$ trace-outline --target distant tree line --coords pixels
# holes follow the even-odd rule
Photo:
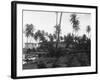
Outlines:
[[[27,37],[27,44],[28,42],[28,38],[31,37],[37,41],[39,41],[39,43],[48,43],[44,46],[41,45],[40,48],[44,48],[42,47],[49,49],[47,50],[52,51],[56,52],[54,51],[57,50],[55,51],[59,50],[58,46],[59,42],[62,42],[66,44],[65,48],[70,48],[70,45],[72,45],[72,48],[75,49],[80,50],[78,49],[85,50],[89,50],[91,46],[90,32],[91,30],[90,25],[87,25],[86,31],[87,35],[85,34],[81,35],[83,36],[78,36],[77,33],[80,29],[79,24],[80,24],[79,17],[76,17],[78,16],[74,13],[70,15],[70,21],[72,25],[73,29],[73,33],[70,33],[63,36],[60,35],[61,31],[61,27],[62,17],[63,13],[61,11],[59,23],[58,22],[57,23],[58,13],[56,13],[56,25],[54,26],[55,30],[55,32],[51,34],[51,33],[46,32],[43,30],[39,30],[35,31],[35,26],[32,24],[27,24],[25,25],[26,27],[24,32],[26,37]],[[57,43],[56,44],[56,49],[54,48],[53,45],[54,43],[53,42]],[[55,49],[56,50],[52,50],[54,49]]]
[[[62,36],[60,35],[62,30],[61,29],[62,26],[61,25],[63,13],[61,11],[60,16],[59,24],[57,21],[58,19],[58,12],[56,12],[56,25],[54,26],[55,32],[51,34],[51,33],[46,32],[43,30],[35,30],[35,25],[31,24],[26,24],[25,27],[26,27],[24,32],[27,39],[27,43],[31,43],[30,42],[29,38],[33,38],[34,40],[38,41],[38,44],[42,44],[38,47],[37,46],[37,50],[40,50],[41,49],[45,51],[48,51],[48,54],[46,55],[43,54],[41,58],[38,58],[41,60],[37,62],[38,67],[41,68],[45,68],[49,65],[47,64],[50,63],[51,67],[66,66],[68,67],[73,66],[87,66],[91,64],[90,62],[91,58],[90,57],[91,53],[90,55],[91,49],[91,34],[90,36],[91,29],[90,25],[87,25],[86,28],[86,35],[84,32],[84,34],[80,36],[79,37],[78,32],[80,29],[80,24],[79,17],[74,13],[70,15],[70,19],[69,21],[71,22],[73,30],[73,32]],[[33,54],[35,51],[34,47],[33,49],[27,49],[27,53],[29,54],[32,50]],[[65,47],[59,47],[60,42],[61,43],[64,43]],[[28,56],[26,56],[27,63],[29,61]],[[56,45],[56,47],[54,47],[54,42]],[[54,60],[52,59],[55,58]],[[40,56],[39,54],[38,56]],[[50,59],[47,59],[48,58]],[[49,63],[46,63],[47,62]]]

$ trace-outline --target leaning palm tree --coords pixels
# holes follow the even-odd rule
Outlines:
[[[73,31],[75,36],[76,36],[76,32],[78,32],[79,28],[80,30],[79,25],[80,21],[78,19],[77,15],[74,13],[69,16],[71,17],[70,21],[73,27]]]
[[[56,20],[56,26],[54,26],[56,30],[55,33],[57,37],[56,44],[56,48],[58,48],[58,44],[60,39],[61,27],[62,15],[62,11],[61,13],[59,23],[60,24],[57,23],[58,15],[57,13],[56,16],[57,17]]]
[[[88,37],[89,39],[89,34],[91,30],[90,25],[88,25],[86,29],[86,32],[88,33]]]

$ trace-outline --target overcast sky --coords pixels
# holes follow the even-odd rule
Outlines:
[[[49,12],[35,11],[23,11],[23,29],[25,29],[25,25],[28,24],[33,24],[35,26],[35,30],[36,32],[39,28],[39,30],[44,30],[46,32],[50,33],[54,33],[55,29],[54,27],[56,24],[56,13],[54,12]],[[70,16],[72,13],[67,12],[62,14],[61,30],[61,35],[64,36],[62,35],[67,35],[68,33],[72,33],[73,30],[72,25],[70,21]],[[80,29],[78,33],[80,33],[77,35],[81,35],[86,33],[86,29],[87,25],[90,25],[91,27],[91,14],[87,14],[83,13],[84,14],[77,13],[77,17],[79,17],[80,24],[79,28],[80,26]],[[60,12],[58,15],[58,18],[60,16]],[[24,43],[25,41],[25,34],[24,36]],[[59,18],[58,19],[59,22]]]

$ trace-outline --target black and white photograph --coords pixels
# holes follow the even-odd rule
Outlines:
[[[97,21],[96,16],[97,16],[96,11],[96,6],[91,6],[63,5],[58,4],[34,3],[22,3],[18,2],[18,3],[15,2],[17,6],[15,7],[16,9],[15,13],[16,17],[15,23],[17,24],[13,26],[16,26],[16,32],[17,38],[16,42],[17,46],[15,60],[16,67],[15,71],[17,71],[16,76],[18,77],[39,76],[52,75],[69,74],[90,73],[96,73],[97,71],[97,59],[96,61],[97,55],[97,51],[96,46],[97,48],[96,41],[97,36],[96,38],[97,33],[96,32],[97,28],[96,21]]]
[[[23,69],[35,69],[48,68],[67,67],[78,67],[87,66],[91,66],[91,27],[91,14],[87,13],[82,13],[64,12],[58,12],[32,11],[23,10]]]

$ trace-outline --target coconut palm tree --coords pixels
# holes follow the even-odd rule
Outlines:
[[[26,24],[25,35],[27,38],[27,44],[28,42],[28,38],[33,36],[34,34],[33,35],[34,28],[33,24]]]
[[[37,42],[38,39],[40,43],[40,41],[44,42],[46,40],[45,37],[45,32],[40,30],[39,30],[34,34],[34,38]]]
[[[41,36],[41,41],[43,42],[47,41],[45,37],[46,35],[46,33],[43,29],[41,32],[40,30]]]
[[[90,25],[88,25],[86,29],[86,32],[88,33],[88,37],[89,39],[89,34],[91,30]]]
[[[73,27],[73,32],[75,32],[74,34],[76,37],[76,31],[77,33],[80,28],[79,27],[80,20],[79,22],[77,15],[74,13],[69,16],[71,17],[70,21]]]
[[[73,42],[73,37],[71,33],[68,33],[66,37],[66,35],[64,35],[64,41],[66,45],[66,49],[71,43],[72,46]]]
[[[41,33],[39,29],[36,33],[35,31],[34,39],[37,40],[35,41],[40,40]]]
[[[63,40],[63,38],[64,37],[60,36],[60,40]]]
[[[57,23],[58,15],[57,13],[56,16],[57,17],[56,20],[56,26],[54,26],[56,30],[55,33],[57,37],[56,43],[56,47],[57,49],[58,45],[60,39],[61,27],[62,16],[62,12],[61,11],[60,17],[59,24]]]
[[[53,34],[54,41],[56,41],[57,38],[56,34]]]
[[[54,38],[52,34],[48,34],[50,35],[48,36],[50,40],[50,42],[53,42],[54,40]]]

